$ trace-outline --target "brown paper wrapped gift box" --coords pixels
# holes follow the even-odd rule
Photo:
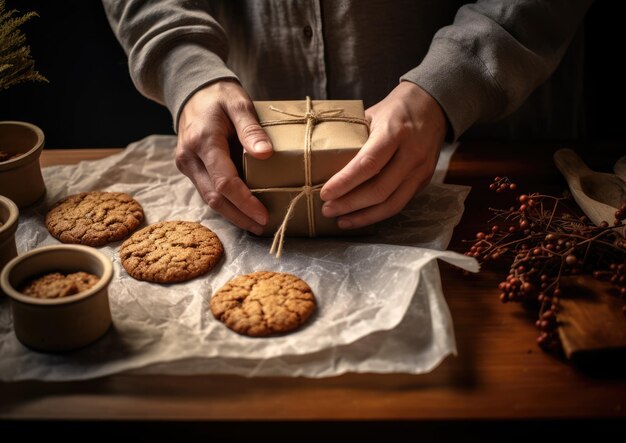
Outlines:
[[[269,159],[259,160],[244,153],[243,164],[245,181],[254,194],[268,209],[270,217],[262,235],[274,235],[284,219],[291,201],[299,195],[307,184],[306,143],[310,136],[310,175],[308,176],[312,214],[309,214],[308,195],[302,195],[295,204],[287,225],[285,236],[330,236],[347,234],[337,227],[336,220],[324,217],[321,212],[322,202],[319,195],[319,187],[340,170],[353,158],[368,138],[368,128],[361,100],[311,101],[307,106],[307,100],[297,101],[258,101],[254,103],[259,120],[273,143],[274,153]]]

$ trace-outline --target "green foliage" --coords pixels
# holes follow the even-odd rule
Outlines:
[[[48,82],[47,79],[34,69],[34,61],[31,57],[30,52],[30,48],[26,43],[26,39],[19,27],[31,18],[38,15],[34,12],[30,12],[20,16],[15,14],[19,11],[13,10],[7,11],[5,8],[5,0],[0,0],[0,91],[19,83],[29,81]]]

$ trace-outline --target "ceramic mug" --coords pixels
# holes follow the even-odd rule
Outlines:
[[[35,249],[12,259],[5,267],[0,275],[0,287],[10,299],[15,332],[18,339],[25,345],[36,350],[45,351],[67,351],[83,347],[93,342],[105,334],[111,325],[112,321],[108,297],[108,288],[113,275],[113,267],[109,258],[95,248],[79,245],[54,245]],[[96,284],[86,291],[64,297],[47,299],[34,297],[23,294],[19,291],[23,284],[39,276],[55,272],[69,273],[80,271],[91,273],[101,278]]]
[[[20,209],[33,204],[46,192],[39,162],[39,158],[44,146],[44,135],[41,129],[30,123],[15,121],[0,121],[0,151],[9,155],[9,159],[0,162],[0,194],[13,200]]]

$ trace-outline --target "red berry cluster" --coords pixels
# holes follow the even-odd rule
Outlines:
[[[518,195],[518,204],[506,210],[490,208],[494,215],[490,222],[494,223],[488,231],[477,233],[466,255],[477,258],[481,263],[507,261],[509,272],[507,278],[499,284],[500,299],[503,303],[520,302],[525,306],[538,312],[537,328],[541,331],[537,341],[542,349],[556,352],[561,348],[557,330],[558,299],[562,296],[560,281],[562,276],[593,272],[597,278],[606,278],[620,287],[621,295],[626,301],[626,242],[616,231],[626,216],[626,203],[618,209],[613,227],[604,221],[599,227],[594,225],[578,210],[570,199],[534,193]],[[494,192],[514,191],[518,187],[506,177],[496,177],[489,187]]]
[[[489,185],[489,189],[498,193],[503,192],[509,190],[513,191],[517,189],[517,184],[510,181],[508,177],[495,177],[494,182]]]

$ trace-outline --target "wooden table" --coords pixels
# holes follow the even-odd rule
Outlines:
[[[231,420],[383,420],[402,421],[404,426],[433,423],[439,433],[444,432],[448,421],[463,425],[468,418],[493,421],[506,420],[509,425],[520,419],[572,420],[568,428],[575,429],[592,419],[613,419],[612,425],[621,426],[626,415],[626,376],[600,376],[588,374],[553,356],[544,353],[534,344],[537,335],[532,318],[518,304],[499,304],[497,284],[503,276],[487,270],[468,278],[447,264],[441,264],[444,292],[453,317],[459,356],[447,358],[433,373],[422,375],[390,374],[350,374],[321,380],[296,378],[244,378],[236,376],[202,376],[116,375],[91,381],[62,383],[25,382],[0,384],[0,419],[163,420],[226,421]],[[559,145],[534,146],[473,143],[462,145],[453,157],[446,181],[474,186],[466,204],[466,211],[451,243],[451,249],[462,250],[461,238],[471,238],[489,217],[486,208],[503,202],[502,198],[486,190],[494,175],[507,175],[518,183],[520,190],[561,193],[566,185],[552,165],[551,154]],[[104,157],[119,150],[46,150],[42,158],[43,165],[63,164]],[[582,151],[583,158],[596,168],[607,170],[619,156],[622,143],[606,143]],[[232,431],[238,426],[217,427],[210,428]],[[373,428],[360,426],[355,429],[370,433]]]

